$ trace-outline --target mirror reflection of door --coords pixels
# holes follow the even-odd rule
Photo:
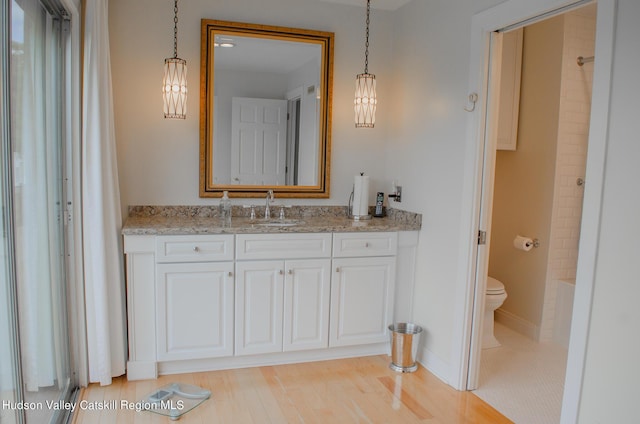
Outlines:
[[[286,163],[287,121],[287,100],[271,99],[243,98],[235,97],[232,100],[232,124],[231,173],[234,184],[247,185],[285,185]]]

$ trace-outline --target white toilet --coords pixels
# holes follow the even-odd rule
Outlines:
[[[502,305],[507,296],[504,285],[499,281],[489,276],[487,278],[487,286],[485,296],[485,313],[483,326],[482,345],[482,349],[492,348],[502,346],[495,337],[494,334],[494,311]]]

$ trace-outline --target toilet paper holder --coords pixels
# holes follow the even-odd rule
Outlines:
[[[527,236],[516,235],[513,241],[513,247],[519,250],[523,250],[523,251],[527,252],[534,248],[538,248],[540,245],[539,239],[535,238],[525,237]]]
[[[535,238],[534,238],[531,243],[527,243],[527,247],[532,246],[534,247],[532,248],[538,248],[540,245],[539,239]]]

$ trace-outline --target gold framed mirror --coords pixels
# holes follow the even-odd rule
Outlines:
[[[225,189],[233,197],[252,197],[263,196],[267,190],[273,190],[278,197],[320,198],[329,196],[330,176],[331,116],[334,34],[329,32],[203,19],[201,25],[200,155],[200,197],[220,197]]]

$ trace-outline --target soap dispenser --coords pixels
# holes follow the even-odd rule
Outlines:
[[[228,196],[228,191],[224,191],[219,206],[219,216],[224,227],[231,226],[231,202]]]

